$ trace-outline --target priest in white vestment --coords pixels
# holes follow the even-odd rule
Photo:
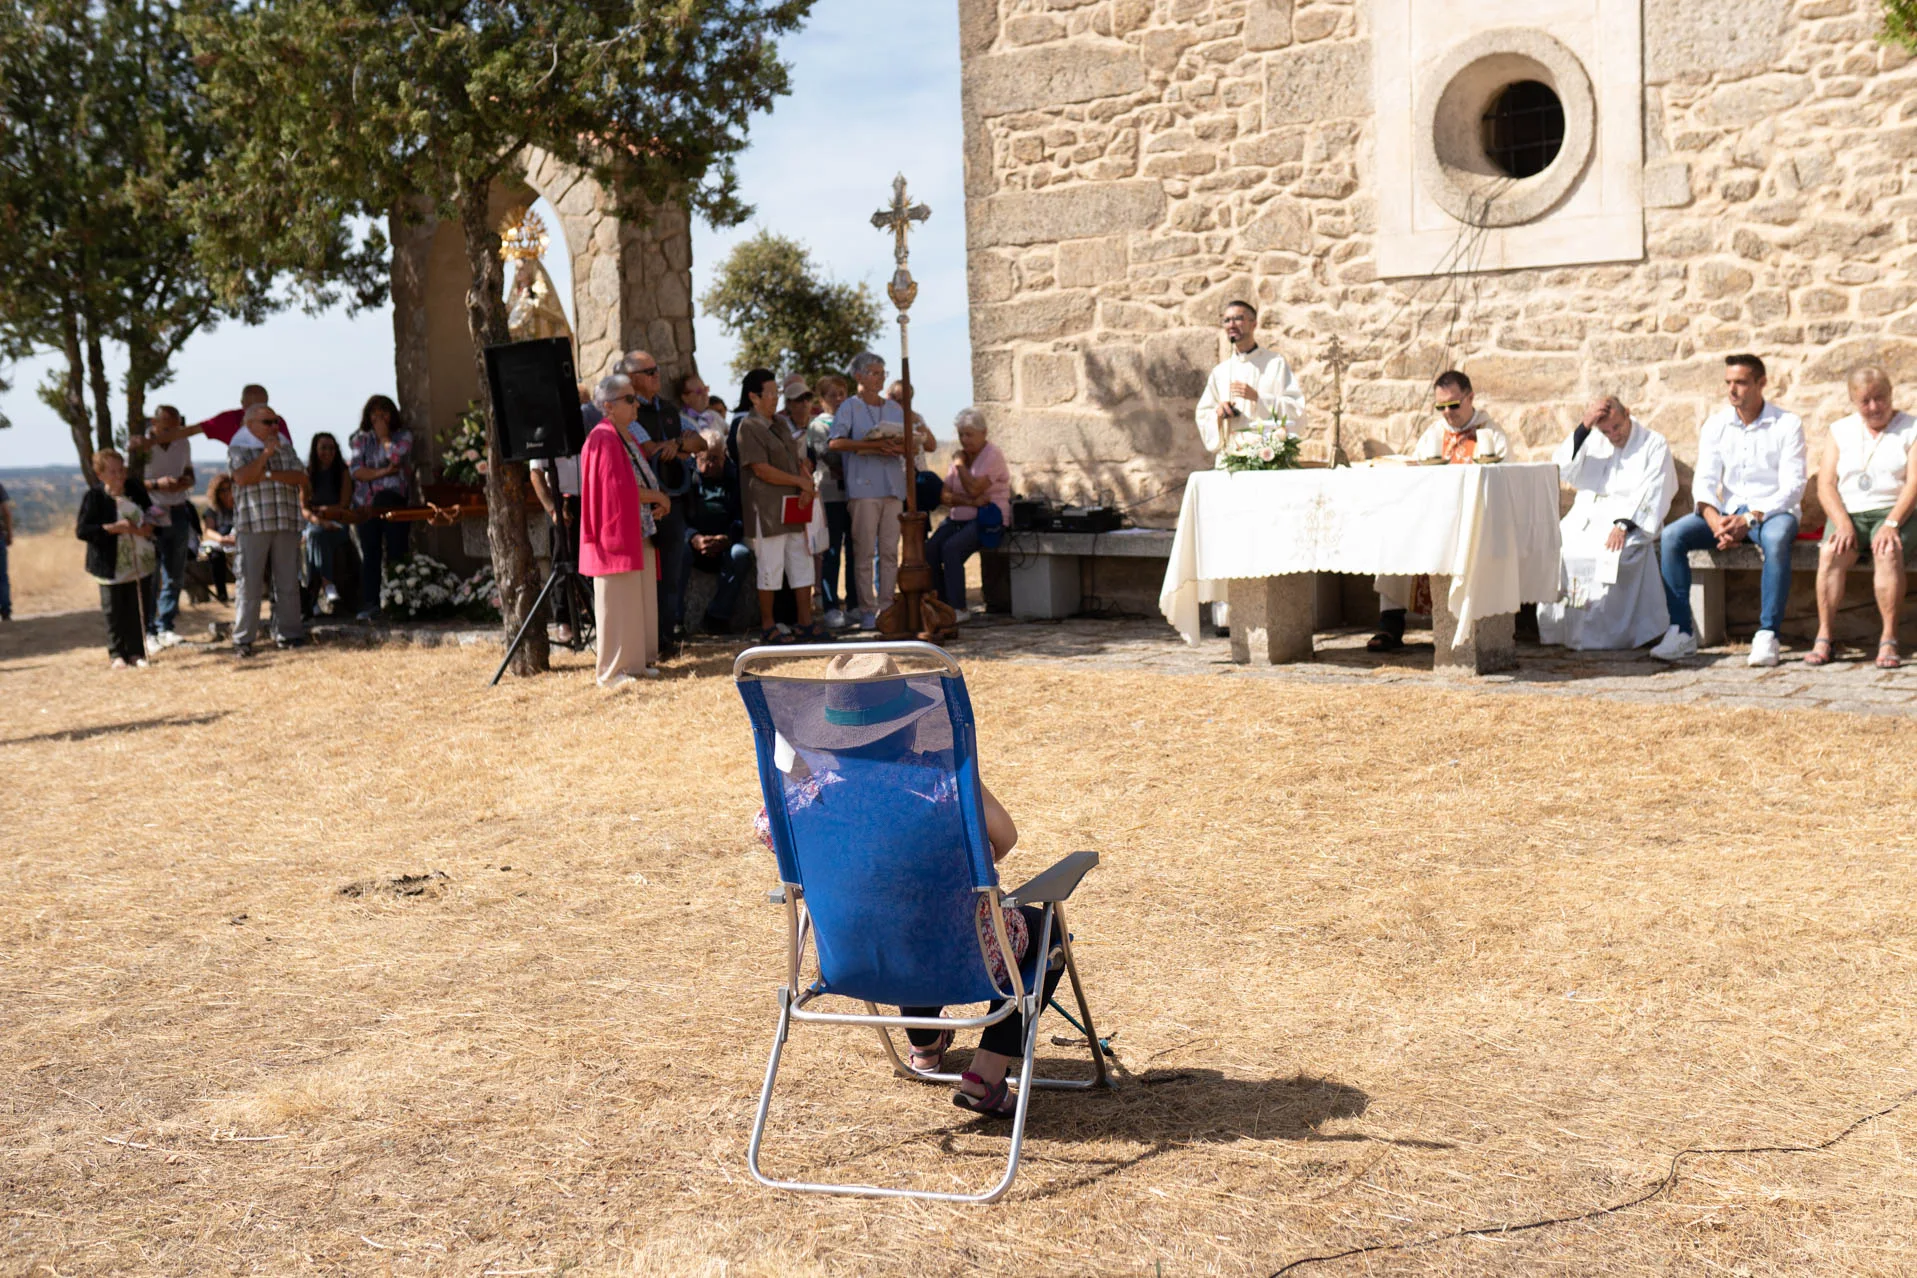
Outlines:
[[[1210,372],[1194,415],[1202,442],[1217,458],[1235,430],[1255,429],[1274,418],[1281,419],[1292,434],[1303,434],[1306,416],[1305,394],[1286,360],[1276,352],[1259,346],[1256,339],[1257,310],[1246,301],[1233,301],[1224,308],[1223,327],[1231,349],[1226,359]],[[1212,604],[1214,624],[1222,629],[1229,626],[1229,606],[1220,602]]]
[[[1304,433],[1307,403],[1300,385],[1285,359],[1276,352],[1259,346],[1255,336],[1258,312],[1248,303],[1236,300],[1225,307],[1223,325],[1232,349],[1225,360],[1210,372],[1194,416],[1202,441],[1215,454],[1221,451],[1233,430],[1253,429],[1277,416],[1294,436]]]
[[[1561,522],[1563,599],[1537,607],[1541,642],[1582,650],[1635,648],[1659,640],[1670,624],[1658,559],[1658,540],[1678,486],[1675,463],[1665,438],[1634,420],[1615,395],[1594,401],[1571,436],[1553,454],[1562,482],[1577,490],[1573,506]]]

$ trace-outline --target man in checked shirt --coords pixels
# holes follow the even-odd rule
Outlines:
[[[228,463],[235,485],[236,504],[234,522],[239,554],[234,649],[240,657],[250,657],[259,631],[261,602],[270,572],[274,597],[272,617],[277,646],[288,649],[306,644],[300,606],[300,530],[303,522],[302,499],[311,482],[300,458],[281,430],[282,420],[269,404],[259,403],[246,409],[245,424],[229,445]]]

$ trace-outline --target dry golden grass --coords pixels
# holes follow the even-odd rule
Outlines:
[[[99,607],[98,586],[84,574],[84,545],[67,530],[19,535],[9,549],[9,574],[14,612],[17,617]]]
[[[682,663],[666,682],[606,697],[575,660],[566,674],[486,691],[492,653],[395,649],[231,658],[175,649],[145,672],[106,673],[94,617],[33,621],[0,636],[8,784],[0,810],[0,1272],[79,1273],[1268,1274],[1300,1255],[1612,1202],[1657,1179],[1681,1146],[1817,1140],[1910,1087],[1917,960],[1909,854],[1917,731],[1903,722],[1530,699],[1423,688],[1351,689],[978,663],[969,671],[989,780],[1022,826],[1012,876],[1081,845],[1105,851],[1072,916],[1093,1002],[1129,1073],[1118,1094],[1035,1098],[1024,1171],[1006,1202],[977,1208],[801,1198],[754,1186],[743,1153],[772,1023],[783,920],[762,898],[773,868],[747,831],[757,800],[743,713],[720,662]],[[1661,1200],[1612,1218],[1307,1267],[1302,1273],[1909,1274],[1917,1184],[1902,1110],[1821,1155],[1704,1158]],[[1004,1151],[1002,1128],[968,1122],[939,1091],[887,1078],[869,1035],[795,1030],[767,1157],[775,1172],[882,1175],[927,1185],[985,1184]],[[436,870],[450,880],[420,896],[342,898],[344,883]]]

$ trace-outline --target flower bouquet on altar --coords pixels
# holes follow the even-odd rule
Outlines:
[[[1220,455],[1219,466],[1227,472],[1286,470],[1298,468],[1302,438],[1288,431],[1288,419],[1275,417],[1257,425],[1231,432]]]
[[[455,424],[442,438],[440,453],[440,477],[447,483],[483,488],[486,482],[488,441],[484,414],[474,402],[460,416]]]

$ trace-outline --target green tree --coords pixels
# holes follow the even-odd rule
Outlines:
[[[432,216],[460,227],[469,275],[466,306],[481,407],[495,425],[482,348],[507,340],[501,257],[488,206],[494,182],[523,171],[529,146],[585,169],[638,208],[678,198],[718,224],[734,222],[747,211],[737,201],[733,165],[752,112],[767,110],[789,83],[773,39],[798,27],[813,0],[306,0],[259,0],[201,23],[195,38],[218,110],[249,137],[213,193],[218,215],[240,247],[258,237],[262,220],[316,244],[351,215]],[[506,632],[513,633],[531,610],[537,590],[526,527],[529,487],[526,467],[499,457],[496,429],[489,429],[488,534]],[[535,625],[513,668],[522,675],[548,668],[543,629]]]
[[[1912,51],[1917,53],[1917,0],[1883,0],[1884,22],[1884,37]]]
[[[84,474],[91,476],[91,452],[117,442],[104,349],[110,341],[126,349],[125,425],[135,429],[145,418],[145,393],[169,380],[173,358],[190,337],[227,317],[254,324],[290,299],[275,288],[284,260],[277,237],[264,237],[237,258],[206,253],[197,230],[194,191],[226,144],[210,117],[177,5],[164,0],[18,0],[0,7],[0,226],[9,248],[0,258],[0,363],[50,348],[64,354],[66,367],[41,387],[41,398],[69,425]],[[311,257],[306,302],[313,307],[336,301],[335,284],[346,282],[359,302],[376,303],[384,286],[383,254],[376,242],[355,252],[341,227]]]
[[[824,278],[801,243],[763,230],[733,248],[700,303],[740,343],[731,367],[736,376],[759,367],[811,375],[840,370],[878,337],[883,323],[878,299],[868,286],[837,283]]]

